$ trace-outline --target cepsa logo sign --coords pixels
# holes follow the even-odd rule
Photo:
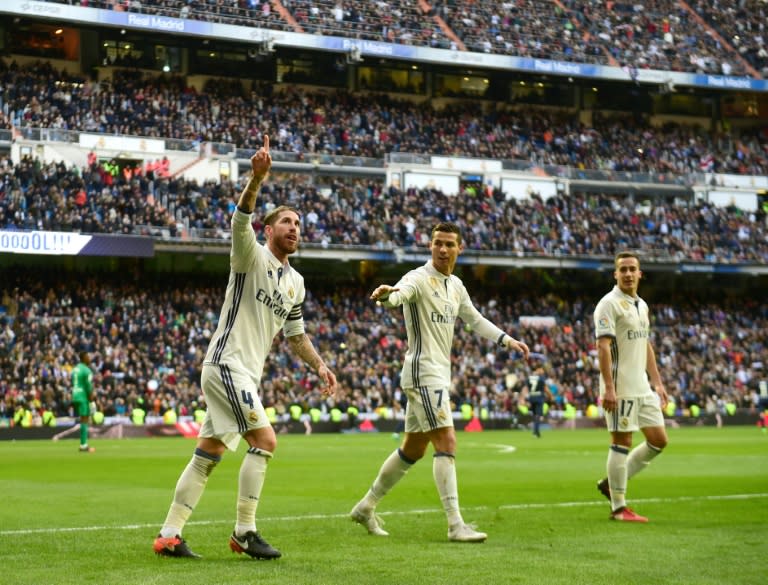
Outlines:
[[[26,2],[21,4],[20,8],[22,12],[31,14],[58,15],[61,11],[61,7],[57,5],[48,3],[38,2]]]

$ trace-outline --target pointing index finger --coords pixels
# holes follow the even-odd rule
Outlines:
[[[270,136],[266,135],[264,137],[264,142],[263,146],[264,150],[268,152],[269,150],[269,137]]]

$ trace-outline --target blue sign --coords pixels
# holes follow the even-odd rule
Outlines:
[[[152,257],[154,253],[154,242],[151,237],[137,236],[107,235],[88,235],[72,232],[65,232],[0,230],[0,253],[65,256],[63,255],[101,256]]]

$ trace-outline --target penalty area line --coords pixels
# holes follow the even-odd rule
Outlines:
[[[89,532],[107,530],[142,530],[160,527],[160,523],[144,523],[113,526],[53,527],[10,530],[0,530],[0,536],[10,536],[31,535],[47,533],[68,533]],[[606,502],[602,500],[591,501],[584,501],[536,503],[504,504],[497,506],[475,506],[463,507],[461,511],[480,511],[492,509],[507,510],[528,510],[546,508],[564,508],[605,506]],[[633,504],[654,503],[674,503],[696,501],[717,501],[744,500],[768,498],[768,493],[755,493],[749,494],[714,495],[706,496],[682,496],[678,497],[633,499]],[[300,521],[315,520],[349,519],[349,513],[339,514],[304,514],[304,515],[260,517],[258,522]],[[442,509],[437,507],[426,509],[415,509],[404,511],[392,511],[376,512],[381,516],[399,516],[417,514],[443,513]],[[189,521],[186,526],[200,526],[226,524],[232,523],[233,519],[226,520],[207,520]]]

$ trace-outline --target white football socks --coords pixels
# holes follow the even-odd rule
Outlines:
[[[645,441],[630,451],[627,461],[627,472],[628,480],[647,467],[652,460],[661,453],[660,449]]]
[[[455,459],[453,455],[446,453],[435,453],[433,460],[433,476],[446,516],[449,526],[453,526],[458,523],[463,523],[463,519],[459,510],[459,505]]]
[[[628,477],[627,470],[628,449],[617,445],[612,445],[609,450],[607,461],[607,473],[609,481],[611,498],[611,506],[614,511],[626,505],[625,497]]]
[[[361,502],[361,507],[367,510],[374,509],[380,500],[397,484],[413,465],[413,462],[407,462],[402,458],[398,448],[384,461],[374,482]]]
[[[174,498],[160,533],[163,538],[170,538],[182,534],[182,530],[193,511],[204,491],[208,477],[220,460],[220,457],[213,457],[197,449],[179,478],[174,493]]]
[[[259,449],[249,449],[242,461],[239,473],[236,523],[235,528],[235,534],[241,536],[250,531],[256,531],[255,518],[261,492],[264,484],[268,461],[272,457],[272,453]]]

